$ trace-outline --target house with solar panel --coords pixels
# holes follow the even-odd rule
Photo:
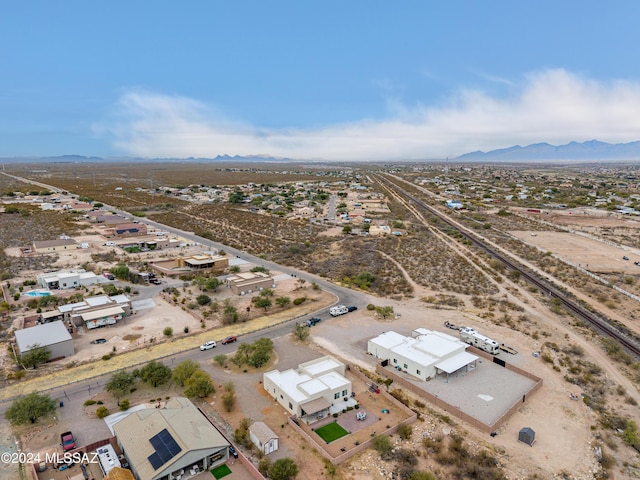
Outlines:
[[[130,468],[138,480],[178,480],[192,476],[204,470],[210,470],[228,459],[230,444],[218,430],[187,398],[177,397],[169,401],[161,408],[148,408],[132,412],[112,426],[119,445],[128,461]]]

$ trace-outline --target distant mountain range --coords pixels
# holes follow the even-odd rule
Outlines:
[[[571,142],[565,145],[556,146],[546,143],[533,144],[523,147],[518,145],[507,148],[494,150],[486,152],[478,151],[467,153],[456,158],[461,161],[486,162],[533,161],[571,160],[576,161],[610,161],[614,160],[625,161],[640,161],[640,140],[623,144],[611,144],[594,140],[581,143]]]
[[[598,161],[640,161],[640,141],[626,143],[612,144],[595,140],[580,143],[573,141],[567,144],[557,146],[547,143],[536,143],[524,147],[517,145],[511,147],[489,151],[476,151],[464,154],[455,158],[456,161],[471,162],[526,162],[549,161],[585,161],[589,162]],[[0,158],[0,162],[67,163],[76,163],[109,161],[178,162],[278,163],[318,163],[326,164],[346,162],[338,162],[324,161],[320,159],[309,160],[275,157],[268,155],[228,155],[224,154],[211,158],[148,158],[114,157],[101,158],[96,156],[68,155],[45,157],[24,157]]]

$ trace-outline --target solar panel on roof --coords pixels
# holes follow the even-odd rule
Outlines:
[[[162,431],[155,435],[149,440],[156,451],[151,455],[148,458],[154,469],[156,470],[180,452],[182,449],[177,443],[167,429],[163,429]]]

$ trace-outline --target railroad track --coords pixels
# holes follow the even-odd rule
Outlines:
[[[373,175],[372,177],[387,188],[406,198],[411,201],[413,209],[418,208],[434,216],[451,228],[455,230],[476,247],[502,263],[509,269],[520,273],[521,278],[537,288],[547,296],[559,299],[565,309],[576,317],[590,325],[598,332],[614,339],[628,352],[640,359],[640,344],[638,340],[621,331],[604,317],[593,312],[571,298],[561,290],[539,276],[526,267],[520,264],[463,227],[438,210],[382,175]]]

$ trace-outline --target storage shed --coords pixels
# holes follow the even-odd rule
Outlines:
[[[535,441],[535,433],[532,428],[526,427],[522,428],[519,432],[518,441],[522,442],[527,444],[532,447]]]
[[[264,422],[256,422],[249,427],[250,439],[263,454],[267,455],[279,449],[279,438]]]

